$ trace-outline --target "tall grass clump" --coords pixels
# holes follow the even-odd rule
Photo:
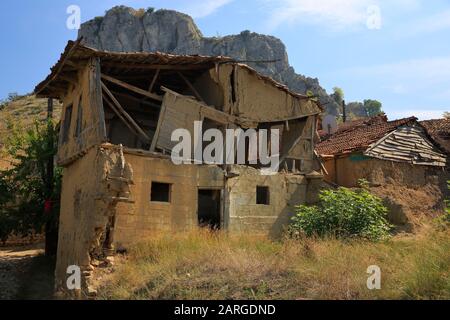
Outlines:
[[[378,242],[300,237],[296,239],[287,238],[282,241],[274,241],[267,238],[251,235],[231,235],[200,230],[182,234],[164,234],[156,235],[131,248],[126,255],[117,258],[114,272],[106,275],[99,290],[99,299],[170,299],[193,300],[200,299],[215,300],[316,299],[450,299],[449,267],[450,259],[450,232],[430,230],[420,235],[394,238]],[[374,264],[381,268],[381,290],[368,290],[367,285],[367,268]]]

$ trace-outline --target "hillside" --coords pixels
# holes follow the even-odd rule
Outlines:
[[[79,32],[79,37],[83,37],[86,45],[102,50],[124,52],[151,51],[179,54],[221,55],[228,56],[240,61],[244,61],[261,73],[289,86],[291,90],[304,94],[311,92],[319,97],[320,101],[328,112],[335,115],[339,114],[339,107],[331,96],[321,87],[318,79],[304,76],[296,73],[294,69],[289,63],[288,55],[285,46],[281,40],[275,37],[245,31],[237,35],[232,35],[221,37],[204,37],[192,18],[188,15],[171,10],[137,10],[124,6],[118,6],[107,11],[104,17],[98,17],[83,24]],[[278,62],[266,62],[276,60]]]
[[[8,122],[12,123],[19,124],[25,128],[30,126],[37,120],[42,121],[46,119],[47,113],[47,99],[41,99],[37,98],[33,95],[27,95],[14,98],[10,101],[3,103],[0,109],[0,169],[4,169],[10,163],[4,154],[2,154],[2,148],[9,131],[8,128]],[[54,119],[59,120],[61,112],[61,106],[58,101],[54,101]]]

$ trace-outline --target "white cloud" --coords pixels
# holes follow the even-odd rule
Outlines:
[[[359,77],[381,77],[385,79],[386,83],[391,83],[391,88],[393,93],[400,93],[440,84],[450,84],[450,56],[446,57],[440,57],[421,59],[413,59],[392,63],[363,67],[351,68],[343,72]]]
[[[396,119],[405,118],[413,116],[417,117],[420,120],[424,120],[437,119],[442,118],[444,112],[448,111],[449,109],[441,109],[441,110],[425,108],[418,108],[416,109],[411,109],[399,111],[394,111],[388,112],[388,117],[391,119]]]
[[[419,34],[438,32],[443,30],[450,29],[450,10],[447,10],[416,21],[407,27],[400,29],[400,33],[403,35],[416,36]]]
[[[445,98],[450,92],[450,56],[439,57],[419,59],[413,59],[384,64],[352,68],[340,71],[335,73],[347,78],[356,83],[366,83],[368,88],[369,92],[374,92],[388,102],[383,105],[390,119],[394,119],[408,117],[413,115],[422,120],[437,118],[441,118],[443,113],[450,110],[449,98]],[[410,107],[405,108],[409,103]]]
[[[367,8],[370,4],[370,0],[275,0],[270,0],[267,2],[272,2],[275,6],[270,22],[270,27],[274,28],[283,23],[295,23],[297,22],[311,24],[324,24],[333,29],[361,24],[365,21]]]
[[[377,6],[381,9],[381,19],[384,11],[391,13],[394,12],[403,12],[406,10],[415,10],[420,7],[421,0],[392,0],[388,1],[376,0],[260,0],[273,6],[272,11],[273,13],[270,18],[268,23],[270,28],[275,28],[284,23],[288,23],[292,24],[296,23],[320,25],[329,29],[339,30],[360,27],[366,27],[369,18],[373,15],[373,11],[368,10],[370,7]]]
[[[183,7],[181,10],[186,13],[190,15],[194,18],[202,18],[210,15],[214,13],[219,9],[224,6],[234,1],[235,0],[210,0],[198,1],[190,0],[188,6]]]

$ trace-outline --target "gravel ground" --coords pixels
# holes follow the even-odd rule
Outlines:
[[[43,254],[44,252],[41,245],[32,245],[34,246],[4,248],[0,247],[0,300],[4,300],[17,299],[20,291],[26,285],[25,280],[32,271],[35,259]]]

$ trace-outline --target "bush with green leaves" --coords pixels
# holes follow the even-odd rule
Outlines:
[[[442,229],[442,228],[446,229],[450,227],[450,199],[446,199],[445,202],[445,213],[437,218],[435,219],[435,223],[436,223],[438,227]],[[450,191],[450,181],[447,181],[447,187]]]
[[[299,235],[326,237],[331,236],[338,238],[362,238],[374,241],[380,240],[389,237],[389,232],[392,227],[386,219],[388,210],[383,204],[381,199],[373,195],[362,185],[362,189],[354,190],[342,187],[336,190],[322,190],[319,196],[319,201],[317,205],[313,206],[302,205],[297,207],[296,214],[293,218],[289,231],[292,236]]]
[[[49,174],[49,162],[53,160],[57,149],[57,131],[51,121],[45,122],[35,122],[34,126],[27,129],[17,122],[8,121],[8,133],[3,148],[4,156],[13,159],[11,168],[0,172],[0,241],[5,241],[12,233],[26,236],[33,233],[40,233],[45,226],[47,231],[48,227],[57,228],[59,212],[59,202],[61,186],[61,167],[50,168],[54,171]],[[49,201],[53,204],[49,213],[45,208],[45,204]]]

